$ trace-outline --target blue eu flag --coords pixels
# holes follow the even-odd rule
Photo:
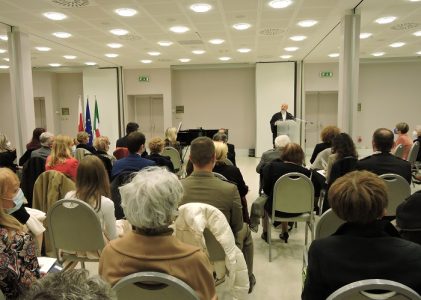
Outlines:
[[[89,135],[89,145],[93,146],[92,145],[93,137],[92,130],[91,117],[89,105],[89,100],[87,99],[86,111],[85,120],[85,133],[86,131]]]

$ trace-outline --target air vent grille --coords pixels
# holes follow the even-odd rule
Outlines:
[[[202,45],[203,43],[203,41],[199,40],[182,40],[177,42],[181,45]]]
[[[392,30],[407,30],[415,28],[419,26],[421,24],[417,23],[400,23],[402,24],[398,24],[391,27]]]
[[[259,34],[263,36],[278,36],[283,34],[284,32],[284,30],[279,28],[266,28],[259,31]]]
[[[57,6],[65,8],[78,8],[83,7],[92,6],[95,4],[91,1],[93,0],[52,0],[52,3]]]
[[[119,39],[129,41],[141,40],[142,38],[139,36],[131,34],[129,34],[125,35],[119,36]]]

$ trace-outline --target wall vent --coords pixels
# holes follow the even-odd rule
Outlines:
[[[93,0],[52,0],[51,3],[58,7],[65,8],[76,8],[92,6],[96,6],[96,5]]]
[[[259,34],[263,36],[278,36],[283,34],[284,32],[284,30],[279,28],[266,28],[259,31]]]
[[[419,26],[421,24],[419,23],[414,23],[410,22],[412,23],[403,23],[395,25],[390,28],[393,30],[407,30],[415,28]]]
[[[177,42],[181,45],[202,45],[203,43],[203,41],[199,40],[182,40]]]

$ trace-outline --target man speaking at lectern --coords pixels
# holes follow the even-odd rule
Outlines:
[[[273,136],[273,144],[274,142],[274,141],[277,136],[277,124],[280,122],[288,120],[295,120],[294,116],[286,110],[288,110],[288,104],[284,103],[281,106],[281,111],[274,114],[271,119],[270,122],[271,129]]]

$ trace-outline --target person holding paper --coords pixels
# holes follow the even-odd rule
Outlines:
[[[288,110],[288,104],[284,103],[281,106],[281,111],[274,114],[271,119],[270,122],[271,129],[273,137],[273,144],[274,142],[274,141],[277,136],[277,125],[284,121],[289,120],[295,120],[294,116],[286,110]]]

